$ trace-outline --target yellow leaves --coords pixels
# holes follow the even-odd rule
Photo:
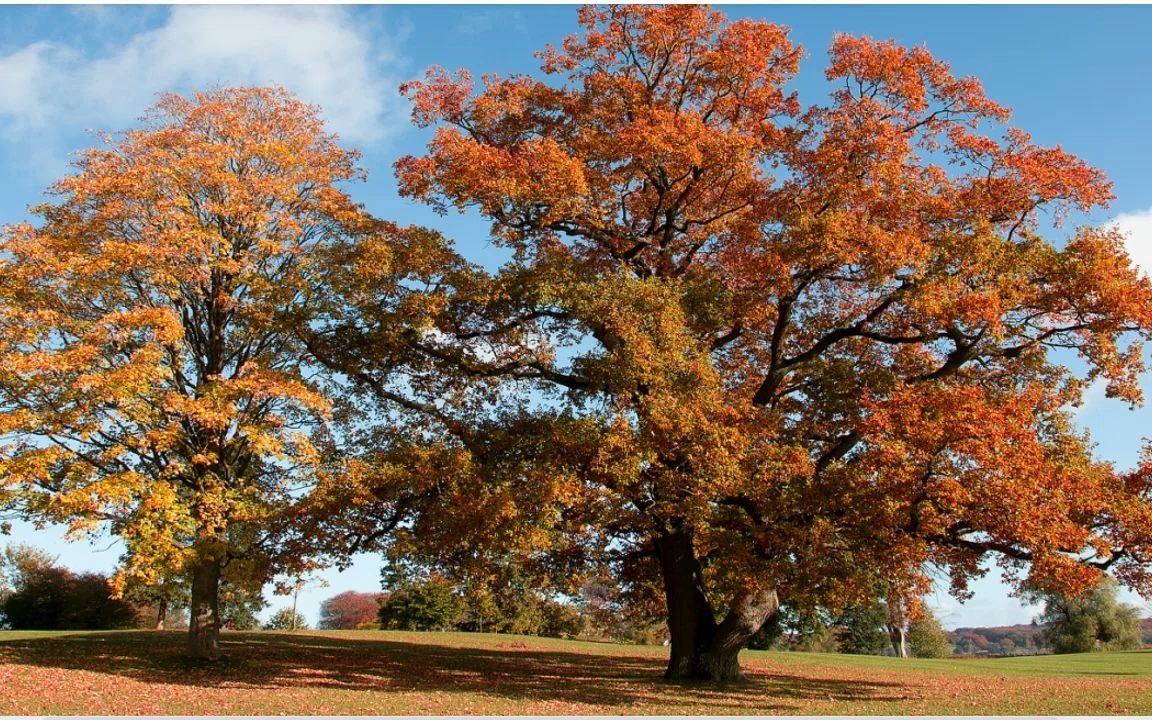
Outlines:
[[[37,414],[28,409],[22,408],[18,408],[12,411],[0,413],[0,436],[6,436],[23,428],[30,427],[35,427],[39,422],[39,418]]]
[[[163,397],[163,407],[167,413],[188,419],[195,425],[201,427],[210,432],[219,432],[225,430],[231,423],[236,412],[236,404],[223,393],[211,392],[200,397],[196,397],[173,392]]]
[[[43,222],[6,228],[0,238],[0,432],[20,440],[4,446],[0,460],[6,493],[32,516],[72,522],[76,531],[90,532],[111,523],[129,547],[131,577],[154,578],[182,568],[184,550],[201,531],[234,541],[233,553],[250,553],[254,528],[290,511],[301,483],[323,460],[311,437],[330,417],[329,401],[303,377],[291,322],[316,283],[310,266],[318,246],[377,227],[336,184],[362,176],[353,153],[340,149],[324,131],[317,111],[275,88],[217,89],[188,99],[167,95],[150,114],[148,127],[107,138],[107,147],[82,153],[74,174],[55,184],[55,200],[34,209]]]

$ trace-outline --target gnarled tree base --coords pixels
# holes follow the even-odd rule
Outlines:
[[[733,601],[723,621],[717,624],[714,612],[705,592],[702,569],[695,555],[690,533],[681,530],[667,533],[658,542],[667,604],[671,656],[664,678],[673,681],[727,682],[743,679],[737,656],[746,643],[780,607],[775,590],[749,589]]]
[[[669,664],[664,676],[666,680],[677,682],[724,683],[742,681],[744,677],[739,664],[738,657],[735,653],[724,655],[706,653],[695,657],[674,658]]]

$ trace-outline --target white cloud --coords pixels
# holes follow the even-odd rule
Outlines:
[[[1134,263],[1146,273],[1152,273],[1152,207],[1146,210],[1120,214],[1107,224],[1118,229],[1126,236],[1125,242],[1126,248]]]
[[[42,81],[53,71],[49,56],[62,55],[65,51],[42,41],[27,46],[8,55],[0,56],[0,121],[22,130],[42,124],[46,119],[46,99]]]
[[[396,90],[399,79],[399,61],[388,45],[392,38],[380,28],[371,27],[346,8],[331,6],[174,6],[161,26],[135,34],[116,48],[102,54],[87,54],[73,47],[39,41],[0,57],[0,131],[15,142],[92,128],[114,130],[128,126],[156,101],[157,92],[184,92],[224,85],[281,85],[322,108],[330,129],[352,144],[376,142],[403,121],[404,105]]]

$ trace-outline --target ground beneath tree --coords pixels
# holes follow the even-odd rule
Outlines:
[[[175,632],[130,631],[76,634],[0,632],[0,714],[297,714],[771,714],[1152,714],[1152,652],[1029,658],[921,660],[815,654],[746,652],[742,658],[749,680],[722,688],[683,686],[660,681],[667,649],[481,634],[369,632],[225,633],[223,645],[226,659],[217,665],[203,665],[182,658],[183,634]]]

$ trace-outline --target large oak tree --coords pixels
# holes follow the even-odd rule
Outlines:
[[[304,348],[282,322],[310,303],[309,265],[329,239],[367,232],[373,225],[340,187],[360,176],[355,154],[342,150],[325,131],[317,111],[277,89],[241,88],[162,98],[140,129],[105,138],[105,145],[81,154],[74,173],[53,185],[51,201],[32,209],[41,221],[6,227],[0,240],[0,498],[36,522],[63,522],[79,533],[108,527],[126,543],[119,584],[147,585],[191,577],[189,652],[212,660],[218,656],[220,578],[259,588],[275,571],[300,571],[309,561],[297,514],[319,476],[330,406],[302,361]]]
[[[491,223],[493,240],[511,259],[494,273],[466,264],[437,236],[409,228],[346,250],[325,330],[309,338],[313,352],[392,414],[411,415],[410,431],[381,437],[376,466],[368,461],[354,517],[362,538],[376,527],[393,531],[393,548],[457,570],[482,556],[518,559],[560,579],[584,562],[615,561],[628,578],[662,588],[672,638],[668,678],[726,679],[739,675],[737,652],[783,600],[838,608],[883,586],[912,600],[927,588],[931,567],[947,568],[957,594],[995,556],[1010,576],[1050,588],[1082,589],[1104,570],[1147,592],[1151,510],[1144,476],[1123,477],[1095,459],[1067,413],[1088,380],[1105,380],[1110,394],[1137,402],[1141,345],[1152,327],[1152,285],[1136,273],[1115,231],[1081,226],[1056,242],[1042,237],[1049,221],[1106,204],[1111,188],[1102,174],[1063,150],[1036,145],[971,78],[958,77],[926,50],[842,35],[830,46],[829,98],[806,106],[786,87],[800,67],[801,51],[781,25],[725,18],[706,7],[581,8],[582,32],[543,52],[543,76],[473,77],[436,69],[406,87],[418,126],[436,128],[425,154],[396,164],[402,191],[439,209],[474,210]],[[1061,363],[1078,354],[1086,373],[1077,378]]]

